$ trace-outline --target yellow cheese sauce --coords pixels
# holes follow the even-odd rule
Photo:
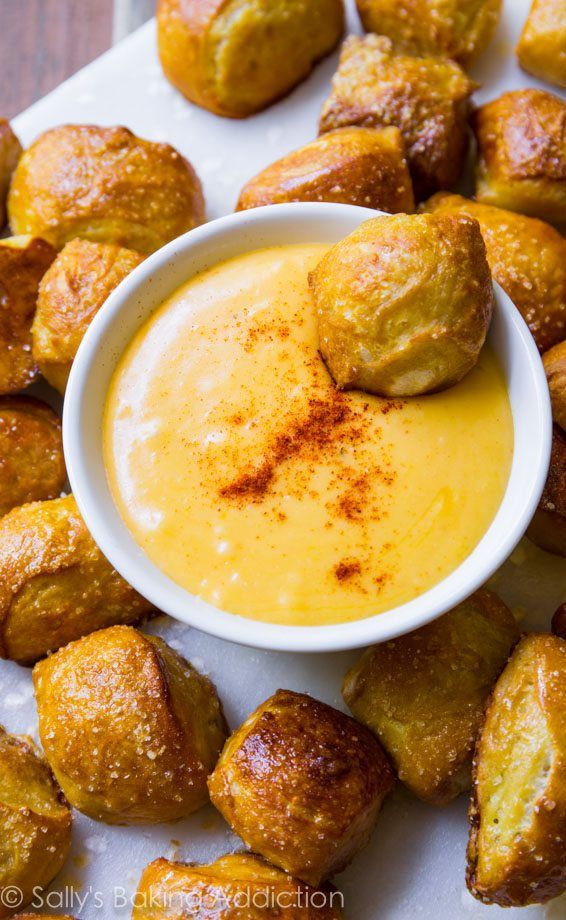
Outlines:
[[[452,572],[478,543],[492,520],[505,491],[511,464],[513,440],[512,416],[502,373],[490,348],[484,348],[477,366],[460,384],[442,393],[411,400],[387,400],[357,392],[337,392],[318,352],[316,319],[306,277],[329,247],[313,244],[265,249],[225,262],[195,277],[164,303],[140,330],[121,359],[109,390],[104,423],[105,462],[112,494],[125,523],[151,560],[177,583],[219,608],[263,621],[299,625],[332,624],[369,616],[410,600]]]

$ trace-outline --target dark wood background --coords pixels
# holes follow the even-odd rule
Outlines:
[[[122,37],[151,15],[155,0],[0,0],[0,117],[12,117],[54,88],[62,81],[110,47],[113,41]]]

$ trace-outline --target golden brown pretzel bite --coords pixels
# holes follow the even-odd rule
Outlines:
[[[13,508],[28,502],[50,499],[59,496],[66,482],[66,471],[63,453],[60,418],[47,404],[33,398],[22,396],[0,396],[0,517]]]
[[[524,70],[559,86],[566,88],[566,0],[533,0],[531,8],[516,49],[520,65]]]
[[[480,900],[506,907],[542,903],[560,894],[566,887],[566,863],[564,859],[566,830],[566,642],[555,635],[530,635],[521,640],[495,687],[476,752],[473,798],[470,807],[470,832],[467,881],[470,891]]]
[[[91,818],[111,824],[152,824],[184,818],[208,802],[206,779],[216,762],[226,736],[226,723],[214,686],[163,641],[126,626],[117,626],[94,633],[70,644],[35,666],[33,674],[38,708],[40,737],[50,763],[71,805]]]
[[[29,738],[9,734],[0,726],[0,918],[9,917],[18,909],[30,903],[40,889],[50,884],[62,867],[67,857],[71,842],[71,812],[42,754]],[[10,909],[10,892],[13,888],[17,901],[15,908]]]
[[[397,48],[412,53],[437,55],[451,58],[464,65],[468,64],[483,51],[489,42],[500,18],[502,0],[356,0],[361,19],[366,30],[388,36]]]
[[[544,351],[566,337],[566,239],[546,222],[452,194],[438,193],[421,206],[422,210],[435,213],[464,214],[478,221],[486,247],[488,261],[494,278],[507,293],[526,321],[540,351]]]
[[[280,159],[249,180],[242,190],[236,210],[243,210],[264,205],[295,201],[330,201],[363,206],[393,213],[401,211],[408,212],[415,210],[411,180],[406,161],[401,134],[397,128],[375,129],[352,127],[332,131]]]
[[[22,148],[18,139],[14,133],[9,123],[6,119],[0,118],[0,231],[6,223],[6,202],[11,178],[18,161],[22,153]]]
[[[57,648],[92,631],[118,623],[134,623],[153,611],[152,606],[124,581],[105,558],[92,539],[78,511],[74,498],[69,496],[51,501],[37,502],[13,509],[0,520],[0,655],[23,664],[31,664]]]
[[[543,355],[543,363],[548,382],[552,406],[552,412],[554,420],[566,432],[566,339],[552,348]]]
[[[240,118],[261,110],[284,95],[309,74],[315,63],[334,48],[343,32],[344,14],[342,0],[208,0],[159,0],[157,12],[159,54],[166,77],[192,102],[219,115]]]
[[[387,37],[370,34],[362,38],[350,36],[343,45],[338,70],[333,79],[332,90],[322,109],[320,124],[321,133],[337,128],[353,125],[377,128],[392,125],[400,128],[405,144],[417,201],[440,189],[450,188],[459,178],[464,162],[468,145],[467,117],[470,97],[475,85],[454,61],[433,57],[417,57],[395,52],[391,41]]]
[[[39,284],[41,279],[56,255],[55,250],[45,240],[27,236],[0,239],[0,395],[12,394],[26,387],[34,381],[39,373],[32,355],[31,342],[31,329],[35,312]]]
[[[211,799],[233,829],[249,847],[292,875],[314,886],[345,867],[368,840],[384,799],[394,784],[393,773],[378,743],[368,730],[340,712],[304,694],[280,690],[259,707],[228,740],[209,782]]]
[[[45,275],[40,285],[35,318],[32,330],[34,357],[42,374],[59,392],[64,393],[73,360],[88,326],[111,292],[144,258],[141,254],[116,245],[90,242],[86,240],[75,239],[65,245]]]
[[[318,315],[320,350],[337,385],[341,388],[354,388],[389,397],[417,395],[449,387],[463,378],[476,363],[487,333],[493,310],[493,286],[478,222],[463,215],[434,215],[395,215],[366,221],[354,232],[331,248],[311,274],[310,283]]]
[[[136,894],[132,920],[183,920],[195,917],[198,908],[201,912],[198,916],[214,917],[214,920],[269,920],[276,917],[282,920],[342,920],[342,896],[329,885],[319,888],[313,888],[300,882],[253,854],[245,853],[233,853],[220,858],[210,865],[202,866],[171,862],[165,859],[158,859],[148,865],[142,874]]]
[[[562,556],[566,556],[566,433],[559,425],[554,424],[553,429],[551,454],[549,471],[540,502],[527,532],[528,537],[544,550]]]
[[[31,233],[43,237],[59,249],[75,237],[124,246],[143,253],[150,253],[204,221],[204,201],[200,182],[190,163],[173,146],[143,140],[124,127],[103,127],[73,124],[61,126],[45,132],[25,151],[13,176],[8,202],[9,220],[13,233]]]
[[[554,95],[535,88],[507,92],[475,111],[473,120],[478,146],[478,163],[476,187],[476,197],[482,202],[537,217],[555,225],[562,230],[566,228],[566,103]]]
[[[370,648],[346,674],[343,685],[343,696],[353,715],[375,733],[389,755],[402,782],[423,800],[442,806],[471,786],[472,756],[489,694],[519,635],[519,630],[511,613],[497,595],[482,589],[442,617],[411,633]]]

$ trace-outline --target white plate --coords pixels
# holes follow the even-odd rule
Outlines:
[[[13,121],[25,145],[43,130],[66,121],[126,125],[144,137],[171,142],[190,158],[205,184],[209,219],[232,211],[241,185],[261,167],[315,136],[318,113],[336,64],[336,56],[322,63],[310,79],[282,102],[254,118],[240,122],[223,120],[189,105],[162,78],[155,50],[155,26],[150,23]],[[565,918],[566,897],[550,903],[547,907],[509,910],[483,906],[468,895],[463,881],[467,832],[465,796],[443,810],[424,805],[399,789],[387,801],[371,843],[336,881],[346,896],[346,920],[442,920]],[[210,807],[184,822],[152,828],[110,828],[76,815],[72,857],[52,888],[52,912],[67,912],[85,920],[110,920],[130,917],[130,904],[120,906],[121,889],[132,895],[144,865],[160,856],[207,862],[240,844]],[[228,718],[233,728],[278,686],[306,691],[342,709],[339,690],[342,675],[357,653],[305,656],[252,651],[211,638],[170,620],[151,627],[213,678],[225,703]],[[547,630],[552,612],[566,597],[566,568],[564,561],[541,552],[525,540],[493,581],[495,587],[529,627]],[[473,75],[486,86],[475,95],[480,102],[511,88],[535,85],[551,89],[520,72],[512,52],[529,5],[528,0],[506,0],[505,14],[497,34]],[[0,663],[0,720],[10,731],[38,734],[30,672],[12,663]],[[351,30],[360,31],[354,14],[350,16]]]

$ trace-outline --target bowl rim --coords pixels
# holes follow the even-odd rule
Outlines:
[[[511,360],[519,363],[519,372],[530,384],[529,438],[522,437],[525,458],[519,457],[514,403],[509,393],[515,429],[511,472],[500,507],[482,539],[456,569],[426,592],[391,610],[338,624],[309,626],[275,624],[222,611],[188,592],[165,575],[140,549],[114,505],[106,477],[102,455],[102,418],[107,388],[97,398],[97,373],[104,364],[114,369],[132,335],[119,348],[109,346],[122,316],[135,311],[138,329],[164,299],[165,295],[149,308],[152,281],[161,272],[180,263],[200,248],[211,247],[210,266],[224,261],[213,254],[219,241],[257,236],[276,226],[283,233],[312,226],[312,242],[326,234],[330,225],[344,224],[343,237],[365,219],[391,216],[382,212],[350,205],[315,202],[272,205],[231,214],[209,222],[170,242],[138,265],[110,295],[89,326],[72,366],[63,407],[63,443],[70,484],[80,511],[94,539],[115,570],[156,607],[184,623],[216,637],[252,647],[277,651],[324,652],[356,648],[390,639],[420,627],[446,612],[481,587],[508,557],[526,531],[544,488],[550,456],[552,423],[548,388],[540,356],[528,327],[506,293],[494,282],[496,317]],[[519,476],[519,489],[513,478],[517,463],[526,465],[528,476]],[[241,248],[242,252],[261,248],[261,241]],[[202,267],[186,275],[186,281],[202,271]],[[95,438],[94,453],[86,444]],[[506,368],[508,391],[513,387]],[[489,544],[489,552],[480,551]]]

